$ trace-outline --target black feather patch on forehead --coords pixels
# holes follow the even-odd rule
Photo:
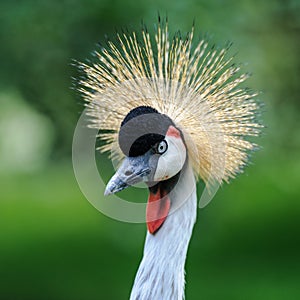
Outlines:
[[[121,127],[119,133],[119,145],[122,151],[126,156],[130,156],[132,157],[142,155],[152,148],[153,146],[164,139],[169,126],[175,126],[171,119],[167,116],[158,112],[157,110],[151,107],[147,106],[139,106],[130,111],[126,116],[122,122]]]

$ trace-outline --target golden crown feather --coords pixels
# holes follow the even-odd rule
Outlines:
[[[96,53],[96,62],[90,64],[80,63],[80,67],[85,74],[85,78],[79,82],[79,89],[87,103],[88,113],[91,117],[91,127],[101,130],[100,136],[106,143],[99,149],[103,151],[112,151],[112,155],[120,159],[123,155],[117,145],[118,133],[122,121],[129,111],[138,106],[150,106],[171,118],[176,125],[183,132],[191,162],[196,176],[200,176],[206,183],[216,181],[220,183],[236,176],[243,168],[247,164],[249,152],[258,146],[246,138],[259,135],[262,126],[256,119],[260,106],[255,98],[258,94],[240,86],[250,75],[241,72],[239,67],[232,63],[233,57],[227,57],[229,47],[221,49],[209,48],[209,43],[203,38],[193,47],[194,29],[183,39],[179,34],[170,39],[167,23],[163,24],[159,21],[154,39],[145,28],[141,30],[141,35],[138,39],[136,32],[116,34],[116,42],[108,41],[106,46]]]

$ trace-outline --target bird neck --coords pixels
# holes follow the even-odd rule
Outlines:
[[[196,217],[197,200],[196,197],[196,185],[193,171],[188,162],[180,174],[178,182],[174,188],[169,194],[171,202],[171,208],[168,216],[160,229],[153,235],[148,232],[146,238],[143,257],[136,276],[131,294],[130,300],[134,300],[141,299],[146,300],[151,299],[178,300],[184,298],[184,268],[188,247]]]

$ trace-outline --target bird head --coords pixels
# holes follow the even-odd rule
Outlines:
[[[122,122],[120,127],[118,140],[120,148],[125,156],[124,160],[119,168],[107,185],[105,193],[107,195],[120,191],[127,187],[142,181],[148,185],[150,194],[149,196],[147,210],[147,223],[149,232],[154,233],[158,230],[165,220],[168,214],[171,203],[168,195],[177,182],[179,175],[185,164],[187,159],[187,151],[182,132],[180,130],[167,115],[159,113],[156,109],[148,106],[140,106],[131,110],[126,116]]]
[[[116,42],[108,41],[107,47],[101,48],[99,52],[95,52],[96,61],[91,65],[80,63],[80,69],[85,73],[79,84],[79,89],[87,103],[88,114],[91,118],[90,127],[98,129],[103,143],[99,150],[103,152],[109,151],[114,158],[123,159],[121,166],[107,185],[105,193],[112,194],[136,183],[143,181],[148,184],[150,192],[146,213],[148,228],[151,233],[156,232],[164,222],[170,207],[169,191],[174,188],[180,174],[188,163],[194,171],[195,178],[203,180],[209,190],[215,183],[220,184],[236,177],[247,164],[249,153],[258,147],[249,138],[259,135],[262,127],[258,120],[260,106],[257,101],[257,93],[243,86],[249,75],[240,71],[242,66],[232,63],[233,57],[228,56],[229,47],[221,48],[210,47],[209,41],[201,40],[193,44],[194,29],[184,37],[180,35],[170,36],[167,25],[159,21],[154,38],[144,27],[140,34],[130,33],[117,34]]]

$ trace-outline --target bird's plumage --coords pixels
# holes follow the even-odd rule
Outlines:
[[[196,218],[197,207],[196,188],[195,180],[192,168],[187,162],[175,187],[170,194],[172,204],[170,212],[166,220],[163,225],[155,235],[148,232],[146,237],[144,249],[143,257],[138,270],[136,276],[132,290],[130,300],[138,300],[136,299],[151,300],[161,299],[168,300],[182,300],[184,297],[185,275],[184,268],[189,243]]]
[[[196,217],[196,181],[200,176],[209,187],[213,182],[221,183],[235,177],[247,163],[248,153],[257,146],[247,138],[259,135],[261,127],[256,118],[259,107],[256,101],[256,93],[252,92],[241,85],[249,76],[240,72],[240,67],[232,64],[232,57],[228,57],[228,48],[220,49],[210,48],[204,39],[193,45],[193,29],[184,39],[179,35],[170,38],[167,24],[159,23],[154,38],[143,28],[140,34],[119,33],[115,42],[108,41],[107,47],[96,53],[96,61],[93,65],[79,64],[86,76],[80,83],[80,89],[86,101],[91,119],[91,126],[100,130],[100,136],[106,143],[101,147],[100,151],[112,151],[112,155],[120,159],[125,157],[123,163],[106,187],[106,194],[111,194],[142,180],[148,184],[149,194],[146,217],[148,228],[144,251],[144,255],[136,276],[131,295],[132,300],[143,300],[158,299],[171,300],[184,298],[184,266],[189,242]]]
[[[109,131],[101,134],[101,138],[107,142],[100,150],[105,151],[113,150],[113,154],[120,158],[124,157],[117,144],[118,132],[122,121],[129,111],[140,105],[149,106],[170,117],[173,122],[183,131],[192,164],[195,174],[207,182],[218,182],[227,181],[241,171],[248,158],[247,152],[254,149],[256,145],[246,139],[250,136],[255,136],[259,134],[261,125],[257,122],[256,117],[259,106],[255,98],[257,94],[239,85],[247,79],[249,74],[240,73],[240,66],[233,64],[232,57],[228,57],[228,48],[221,49],[209,48],[209,43],[203,40],[193,44],[193,31],[187,34],[186,39],[178,35],[170,37],[167,24],[163,25],[158,24],[154,40],[146,29],[142,29],[141,34],[133,33],[126,33],[118,34],[115,43],[108,41],[108,46],[95,53],[97,60],[91,65],[79,64],[87,76],[80,82],[80,90],[88,104],[92,126],[98,129]]]

